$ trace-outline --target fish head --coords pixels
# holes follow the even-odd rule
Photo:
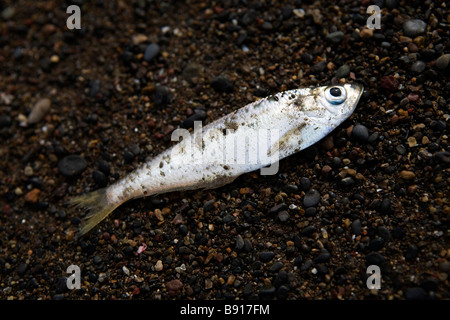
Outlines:
[[[328,118],[332,124],[334,121],[338,125],[350,116],[354,111],[364,90],[362,84],[350,84],[327,86],[321,87],[316,97],[316,102],[321,108],[325,114],[324,118]]]

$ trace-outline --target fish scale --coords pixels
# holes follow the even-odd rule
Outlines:
[[[230,183],[242,174],[268,166],[319,141],[337,127],[353,113],[363,91],[363,87],[357,83],[343,85],[296,89],[278,93],[251,103],[201,128],[195,125],[193,133],[183,129],[174,130],[173,137],[175,133],[183,137],[181,141],[142,165],[136,170],[112,185],[74,198],[71,203],[76,206],[88,209],[87,221],[80,230],[80,235],[85,234],[123,203],[129,200],[145,196],[183,190],[216,188]]]

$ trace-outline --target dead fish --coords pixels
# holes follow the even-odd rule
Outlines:
[[[355,83],[342,85],[295,89],[278,93],[251,103],[203,127],[197,124],[192,132],[175,130],[171,140],[182,140],[173,146],[142,165],[136,170],[110,186],[77,197],[70,201],[72,205],[88,209],[89,213],[79,235],[84,235],[123,203],[132,199],[175,191],[197,189],[212,189],[230,183],[242,174],[260,169],[268,169],[269,174],[276,174],[277,167],[271,167],[282,159],[308,147],[322,139],[337,127],[353,113],[363,91],[363,86]]]

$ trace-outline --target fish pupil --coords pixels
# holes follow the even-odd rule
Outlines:
[[[338,88],[335,87],[330,89],[330,94],[335,97],[337,97],[341,96],[341,90]]]

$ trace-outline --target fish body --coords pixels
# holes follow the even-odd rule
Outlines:
[[[72,204],[90,209],[88,219],[80,231],[81,236],[86,233],[123,203],[131,199],[169,192],[202,188],[207,189],[217,188],[231,182],[242,174],[269,166],[288,156],[306,148],[320,140],[331,132],[352,114],[363,91],[363,87],[358,84],[347,84],[340,86],[328,86],[297,89],[281,92],[249,104],[203,127],[196,125],[193,132],[177,131],[172,134],[172,139],[181,140],[176,144],[142,165],[130,174],[108,187],[74,198]],[[276,169],[270,174],[276,174]]]

